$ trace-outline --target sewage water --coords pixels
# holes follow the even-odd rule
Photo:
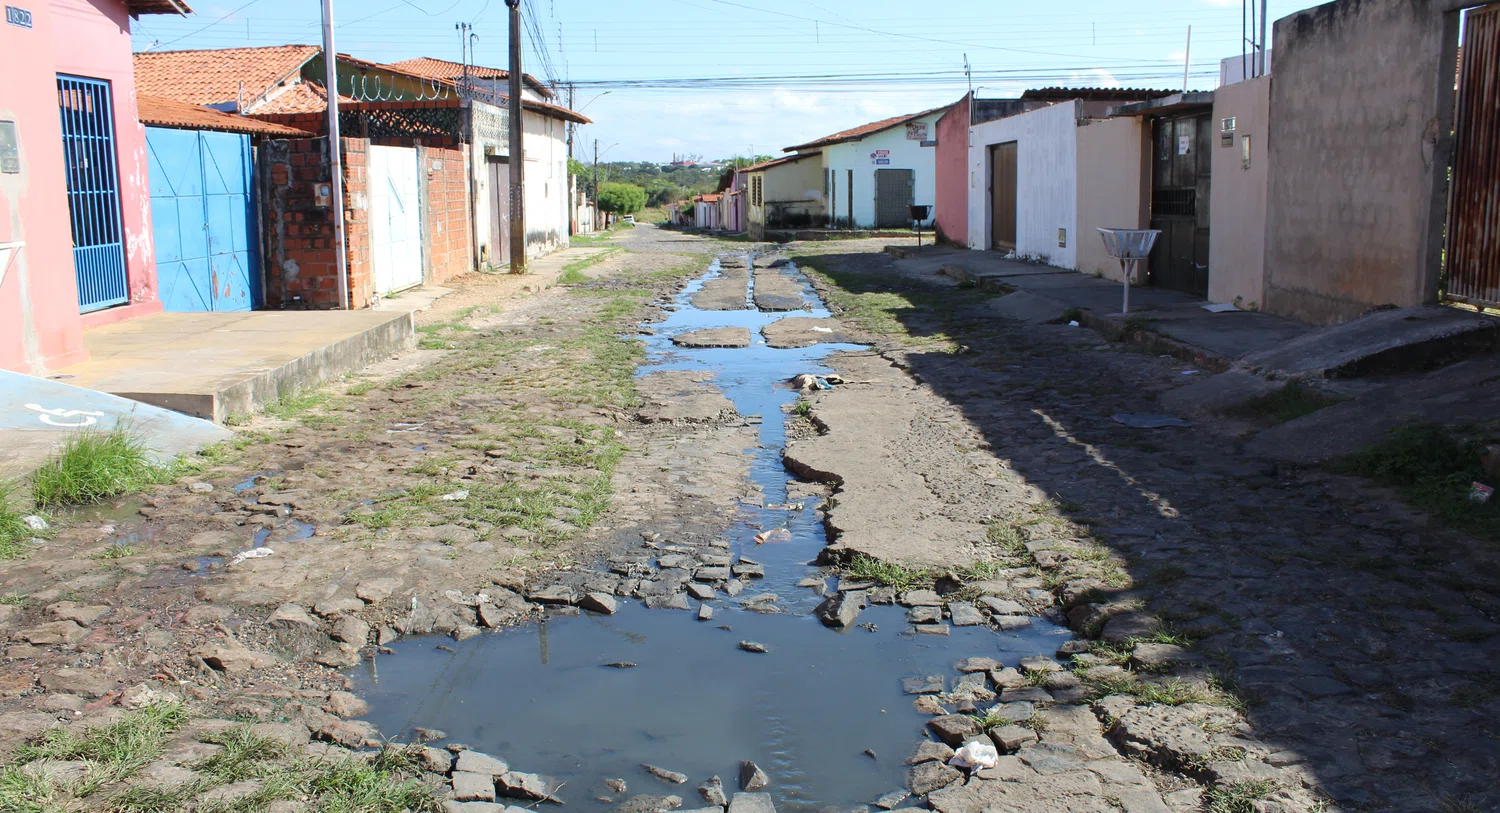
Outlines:
[[[616,616],[564,615],[460,642],[415,638],[394,643],[395,656],[378,658],[350,672],[372,709],[369,719],[386,735],[405,738],[414,726],[440,729],[455,741],[508,760],[515,770],[538,773],[566,783],[560,795],[572,810],[607,810],[635,793],[680,795],[685,809],[702,806],[696,787],[715,774],[734,792],[741,760],[754,760],[772,779],[768,791],[782,813],[858,807],[905,785],[905,759],[923,736],[926,719],[902,692],[901,678],[933,674],[954,678],[953,663],[962,657],[989,656],[1011,665],[1024,656],[1053,654],[1068,632],[1037,618],[1030,629],[1001,633],[986,627],[953,628],[949,637],[914,633],[901,607],[871,606],[858,619],[868,626],[839,631],[825,628],[809,614],[822,597],[797,583],[827,573],[811,564],[827,541],[813,501],[787,509],[787,474],[780,459],[787,433],[782,407],[798,397],[785,383],[794,374],[831,372],[820,360],[855,345],[825,344],[803,349],[770,349],[759,329],[785,316],[829,316],[806,281],[790,266],[783,271],[802,281],[805,310],[788,313],[756,312],[748,291],[744,311],[704,311],[691,306],[692,295],[721,273],[716,260],[707,275],[686,287],[652,335],[643,336],[649,357],[640,375],[663,370],[703,370],[745,417],[762,416],[750,476],[764,491],[764,506],[744,506],[729,533],[731,552],[764,564],[767,573],[735,598],[717,596],[713,620],[701,623],[692,612],[647,608],[626,599]],[[691,330],[732,326],[751,328],[753,344],[743,349],[682,349],[671,345],[670,337]],[[670,785],[644,772],[643,762],[688,775],[688,785]],[[745,609],[742,601],[772,592],[782,612],[767,614]],[[756,546],[755,534],[773,528],[788,528],[792,541]],[[610,794],[604,778],[625,778],[630,792]],[[765,654],[740,651],[736,645],[747,638],[767,646]],[[622,660],[639,665],[626,669],[605,666]]]

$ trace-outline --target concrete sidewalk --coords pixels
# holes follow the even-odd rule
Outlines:
[[[904,246],[888,248],[904,271],[947,276],[1016,292],[993,301],[997,314],[1029,322],[1051,321],[1073,312],[1078,321],[1115,339],[1129,341],[1221,372],[1237,365],[1284,376],[1336,377],[1429,368],[1434,359],[1453,361],[1475,353],[1493,351],[1500,337],[1500,321],[1476,313],[1437,306],[1376,311],[1341,325],[1316,327],[1269,314],[1250,311],[1210,312],[1206,301],[1190,294],[1147,286],[1131,287],[1129,314],[1121,314],[1123,284],[1061,268],[1006,259],[998,253],[934,247],[917,250]]]

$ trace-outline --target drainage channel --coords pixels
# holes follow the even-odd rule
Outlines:
[[[442,730],[448,740],[506,759],[518,770],[540,774],[563,786],[558,794],[572,810],[613,810],[635,794],[678,795],[684,808],[701,807],[697,787],[713,776],[722,777],[726,793],[737,792],[742,761],[754,761],[770,778],[767,792],[782,813],[859,808],[907,785],[905,759],[923,737],[927,719],[903,692],[903,678],[953,672],[955,660],[988,656],[1012,665],[1021,658],[1055,653],[1068,632],[1037,618],[1030,628],[1000,632],[986,626],[953,627],[947,636],[916,634],[901,606],[872,606],[844,631],[826,628],[811,615],[831,574],[813,564],[827,541],[814,498],[790,503],[781,453],[786,441],[785,407],[799,396],[784,382],[801,373],[831,373],[821,362],[831,354],[862,346],[824,343],[801,349],[771,349],[760,329],[786,316],[827,317],[828,313],[796,268],[784,263],[779,271],[802,286],[803,310],[767,313],[753,308],[754,258],[725,258],[725,263],[748,266],[746,307],[738,310],[700,310],[691,301],[705,284],[726,279],[719,261],[681,292],[666,318],[644,333],[649,359],[639,374],[670,370],[703,371],[752,425],[762,415],[749,476],[764,494],[763,505],[743,505],[722,553],[764,566],[764,577],[751,579],[736,597],[719,592],[708,602],[714,617],[623,601],[617,614],[550,615],[538,622],[460,641],[413,638],[390,643],[397,655],[369,662],[349,673],[372,710],[368,719],[389,736],[404,738],[415,727]],[[749,347],[690,349],[673,346],[673,335],[722,327],[746,327],[752,336]],[[688,784],[672,784],[645,771],[645,764],[684,774]],[[791,538],[757,545],[757,533],[786,528]],[[766,653],[744,651],[747,640],[763,644]],[[626,779],[623,793],[605,782]]]

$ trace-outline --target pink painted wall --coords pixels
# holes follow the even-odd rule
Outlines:
[[[967,245],[968,229],[968,164],[970,112],[970,96],[966,95],[960,102],[949,109],[936,123],[935,185],[934,214],[938,231],[942,239],[960,246]]]
[[[84,327],[120,321],[162,311],[159,299],[150,210],[148,163],[144,126],[138,122],[128,14],[120,0],[49,0],[54,20],[53,59],[56,72],[110,81],[115,120],[122,213],[126,244],[127,280],[131,303],[82,316]]]
[[[16,122],[21,173],[0,175],[0,242],[24,241],[26,246],[14,254],[0,285],[0,368],[37,374],[86,359],[74,276],[53,54],[56,22],[46,2],[31,5],[34,29],[0,24],[0,76],[6,77],[4,93],[0,93],[0,120]]]
[[[25,241],[0,284],[0,368],[41,375],[87,359],[82,328],[160,311],[151,224],[145,133],[137,118],[128,15],[119,0],[36,0],[25,5],[33,14],[33,29],[0,24],[0,76],[6,77],[4,94],[0,94],[0,120],[16,121],[20,146],[21,173],[0,175],[0,242]],[[56,86],[58,72],[110,81],[112,89],[124,225],[129,304],[81,316],[78,307]]]

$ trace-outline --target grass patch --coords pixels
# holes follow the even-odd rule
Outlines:
[[[617,251],[622,250],[617,247],[612,247],[606,250],[572,262],[565,265],[558,280],[560,284],[571,285],[584,284],[593,280],[582,272],[586,269],[600,263]]]
[[[1254,813],[1255,807],[1254,803],[1266,799],[1280,788],[1273,780],[1257,780],[1217,786],[1206,791],[1203,796],[1203,802],[1205,813]]]
[[[1444,427],[1432,424],[1414,424],[1393,429],[1380,441],[1336,464],[1337,470],[1370,478],[1383,485],[1397,487],[1406,501],[1448,525],[1483,537],[1492,541],[1500,540],[1500,498],[1481,504],[1469,500],[1470,484],[1491,479],[1484,471],[1479,459],[1487,443],[1472,427]]]
[[[215,733],[203,738],[204,742],[222,746],[222,750],[195,763],[192,767],[216,784],[229,784],[249,779],[265,777],[272,772],[269,763],[287,756],[291,750],[282,741],[255,734],[250,726],[246,725]]]
[[[25,515],[18,506],[15,494],[15,485],[8,481],[0,480],[0,560],[17,558],[27,550],[26,540],[38,535],[23,519]]]
[[[265,406],[263,411],[268,415],[284,420],[293,420],[316,408],[321,406],[329,401],[330,395],[316,392],[305,392],[294,395],[283,397]]]
[[[1288,422],[1341,402],[1345,399],[1321,391],[1294,380],[1276,391],[1250,399],[1229,410],[1229,414],[1240,417],[1266,421],[1276,424]]]
[[[133,492],[160,481],[170,474],[170,468],[151,463],[146,445],[124,426],[107,431],[83,430],[70,435],[56,455],[30,476],[33,501],[43,507],[70,504],[86,504],[121,494]]]
[[[809,417],[812,413],[813,409],[813,405],[810,400],[799,398],[793,406],[792,413],[798,416],[805,418]]]
[[[844,567],[844,573],[855,579],[870,580],[882,585],[894,588],[899,591],[931,581],[933,574],[928,571],[909,569],[897,564],[885,562],[865,555],[860,554],[853,557]]]
[[[124,558],[137,555],[140,551],[137,547],[129,545],[112,544],[104,551],[94,556],[93,558],[104,560],[112,560]]]
[[[18,765],[45,759],[68,761],[81,760],[91,763],[87,778],[70,789],[77,796],[88,796],[104,785],[129,777],[162,755],[169,737],[187,720],[187,714],[179,703],[161,703],[129,714],[113,724],[87,729],[81,735],[62,728],[49,729],[37,743],[23,746],[16,752]],[[39,790],[34,785],[18,788],[23,795],[13,801],[0,790],[0,811],[49,810],[35,805],[24,794]],[[8,782],[0,781],[0,786],[7,786]]]
[[[381,382],[367,379],[351,382],[346,389],[346,395],[351,396],[362,396],[374,390],[379,388]]]
[[[976,722],[986,732],[1009,725],[1013,725],[1016,721],[1006,716],[996,708],[991,708],[980,714],[974,715]]]

